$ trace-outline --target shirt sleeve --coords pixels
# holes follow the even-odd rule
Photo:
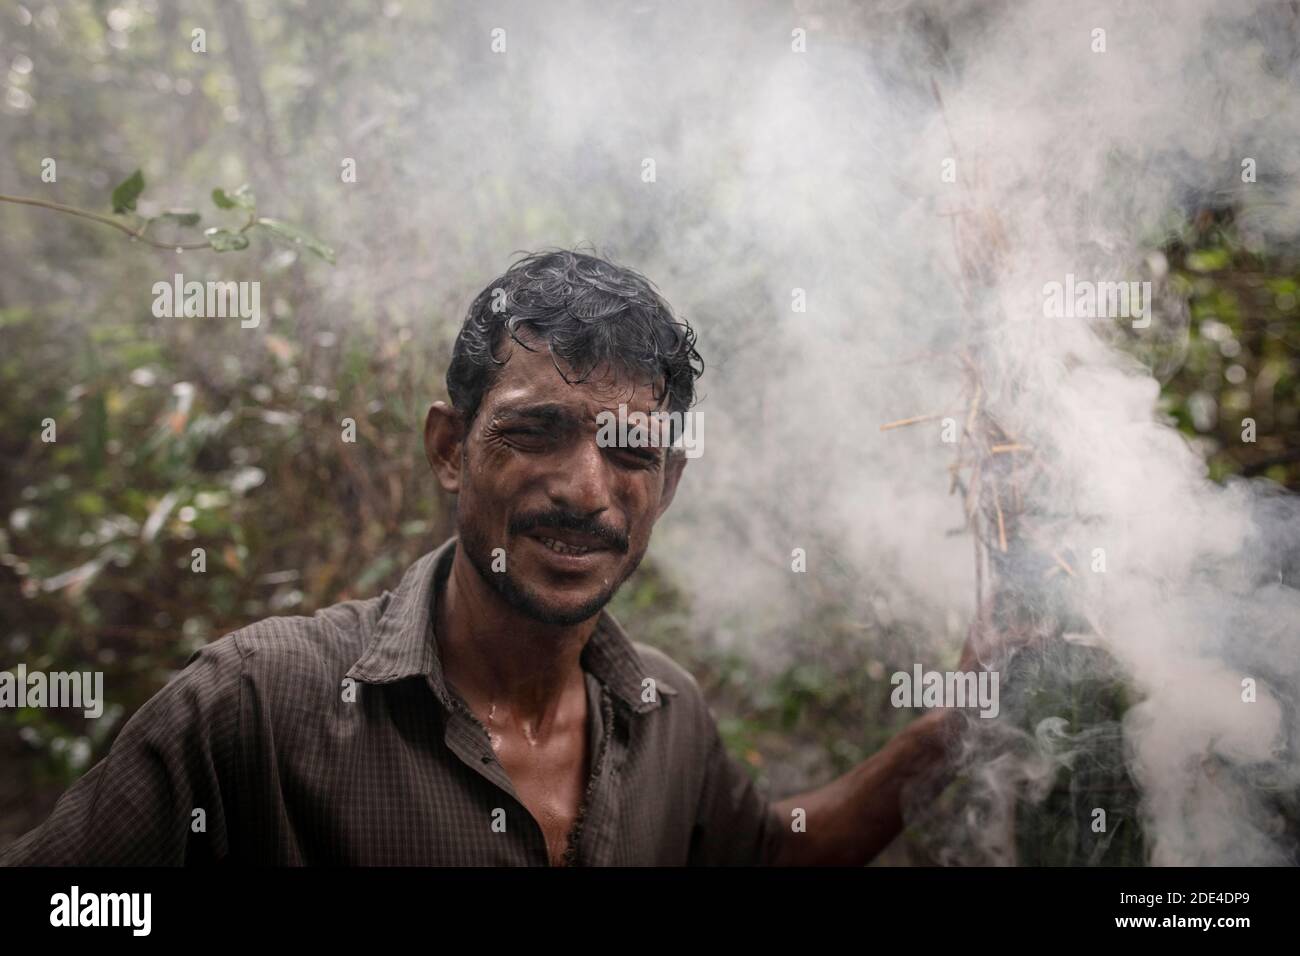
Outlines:
[[[707,763],[703,787],[693,828],[688,864],[704,866],[733,866],[772,865],[776,858],[782,835],[781,822],[769,803],[761,794],[747,770],[729,754],[714,721],[710,719]]]
[[[183,670],[128,720],[107,754],[60,798],[49,818],[0,854],[0,866],[72,865],[178,865],[220,862],[228,853],[227,810],[232,804],[239,723],[240,655],[231,636],[196,651]]]

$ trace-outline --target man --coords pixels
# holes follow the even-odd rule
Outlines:
[[[328,607],[313,617],[267,618],[208,645],[126,724],[107,757],[65,794],[46,823],[17,842],[0,860],[9,864],[538,864],[624,865],[866,863],[900,831],[900,791],[908,781],[942,761],[948,727],[940,711],[929,712],[855,770],[822,788],[770,806],[726,751],[695,679],[661,652],[632,642],[603,608],[646,553],[653,526],[674,499],[687,458],[665,442],[613,442],[597,427],[603,413],[687,413],[701,365],[693,334],[640,274],[589,255],[558,251],[523,258],[476,297],[458,336],[447,376],[450,404],[436,402],[428,411],[423,442],[433,475],[457,500],[457,536],[415,563],[394,592]]]

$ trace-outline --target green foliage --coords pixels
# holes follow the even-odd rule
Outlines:
[[[201,219],[201,215],[197,212],[190,210],[171,210],[156,218],[159,220],[173,222],[181,226],[191,227],[198,225]]]
[[[241,208],[251,211],[256,209],[256,201],[249,187],[246,185],[241,187],[232,194],[227,194],[224,189],[217,188],[212,191],[212,199],[217,206],[222,209],[232,209]]]
[[[259,217],[255,224],[266,229],[271,234],[290,243],[302,246],[333,265],[336,261],[334,250],[306,232],[294,226],[271,218]]]
[[[248,237],[240,232],[235,232],[225,229],[213,227],[205,231],[204,235],[213,249],[218,252],[238,251],[247,248],[249,244]]]
[[[307,250],[332,265],[336,263],[336,255],[332,248],[305,230],[278,219],[258,216],[255,194],[247,183],[230,193],[219,187],[212,190],[211,196],[215,205],[222,210],[242,210],[248,213],[247,221],[237,230],[210,226],[203,234],[209,248],[216,252],[232,252],[247,249],[250,243],[247,233],[251,230],[260,230],[275,239]],[[145,178],[138,168],[112,191],[112,206],[115,214],[123,215],[137,211],[137,203],[145,188]],[[139,225],[131,234],[132,239],[142,239],[154,222],[166,222],[181,228],[196,227],[202,218],[197,211],[178,209],[147,217],[138,217]],[[75,208],[59,208],[59,211],[91,218],[95,217]],[[164,245],[150,238],[150,243],[156,246]],[[184,248],[178,241],[177,252]]]
[[[273,334],[243,335],[238,325],[177,324],[159,331],[139,312],[78,331],[71,319],[52,321],[34,310],[0,310],[0,329],[25,345],[0,354],[0,386],[9,397],[0,424],[0,445],[9,457],[3,480],[7,529],[0,531],[0,604],[9,623],[8,654],[45,670],[103,670],[110,698],[131,714],[200,646],[252,620],[279,613],[303,613],[347,597],[368,596],[394,584],[394,575],[450,532],[446,507],[431,492],[414,445],[418,444],[427,368],[446,362],[441,344],[396,339],[374,350],[372,330],[317,335],[308,348]],[[20,766],[28,787],[67,785],[105,751],[117,718],[86,722],[77,711],[0,712],[0,733],[15,732],[33,757]],[[339,421],[344,415],[357,419],[357,443],[341,442]],[[58,422],[58,441],[46,444],[37,439],[46,416]],[[204,549],[206,569],[194,571],[194,549]]]
[[[141,170],[137,169],[125,180],[114,189],[112,195],[112,206],[114,214],[123,214],[136,209],[136,203],[138,198],[144,190],[145,182]]]
[[[1190,309],[1184,361],[1163,384],[1161,405],[1206,458],[1209,477],[1221,482],[1230,476],[1269,478],[1293,490],[1300,488],[1300,255],[1289,249],[1260,250],[1245,245],[1227,211],[1190,223],[1167,247],[1173,292],[1186,297]],[[1254,441],[1245,440],[1247,419],[1254,423]]]

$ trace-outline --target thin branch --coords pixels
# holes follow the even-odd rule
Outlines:
[[[104,224],[120,231],[133,239],[155,248],[173,250],[177,249],[190,250],[211,248],[211,244],[207,241],[196,243],[162,243],[143,234],[149,223],[149,219],[137,230],[118,220],[110,217],[74,207],[46,200],[0,194],[0,201],[45,208]],[[246,231],[251,222],[239,231]]]
[[[934,413],[907,418],[883,424],[879,426],[881,431],[885,431],[938,419],[943,417],[944,413]]]

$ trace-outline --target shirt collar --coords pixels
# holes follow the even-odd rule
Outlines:
[[[424,555],[405,572],[396,590],[388,595],[388,603],[364,652],[345,675],[363,683],[384,684],[415,676],[425,676],[442,705],[450,710],[454,706],[442,673],[433,627],[438,584],[450,570],[457,540],[455,536],[436,549]],[[675,694],[677,690],[656,679],[650,701],[642,700],[647,673],[629,637],[608,611],[602,611],[580,658],[581,666],[609,689],[616,699],[635,713],[646,713],[659,707],[662,693]]]

